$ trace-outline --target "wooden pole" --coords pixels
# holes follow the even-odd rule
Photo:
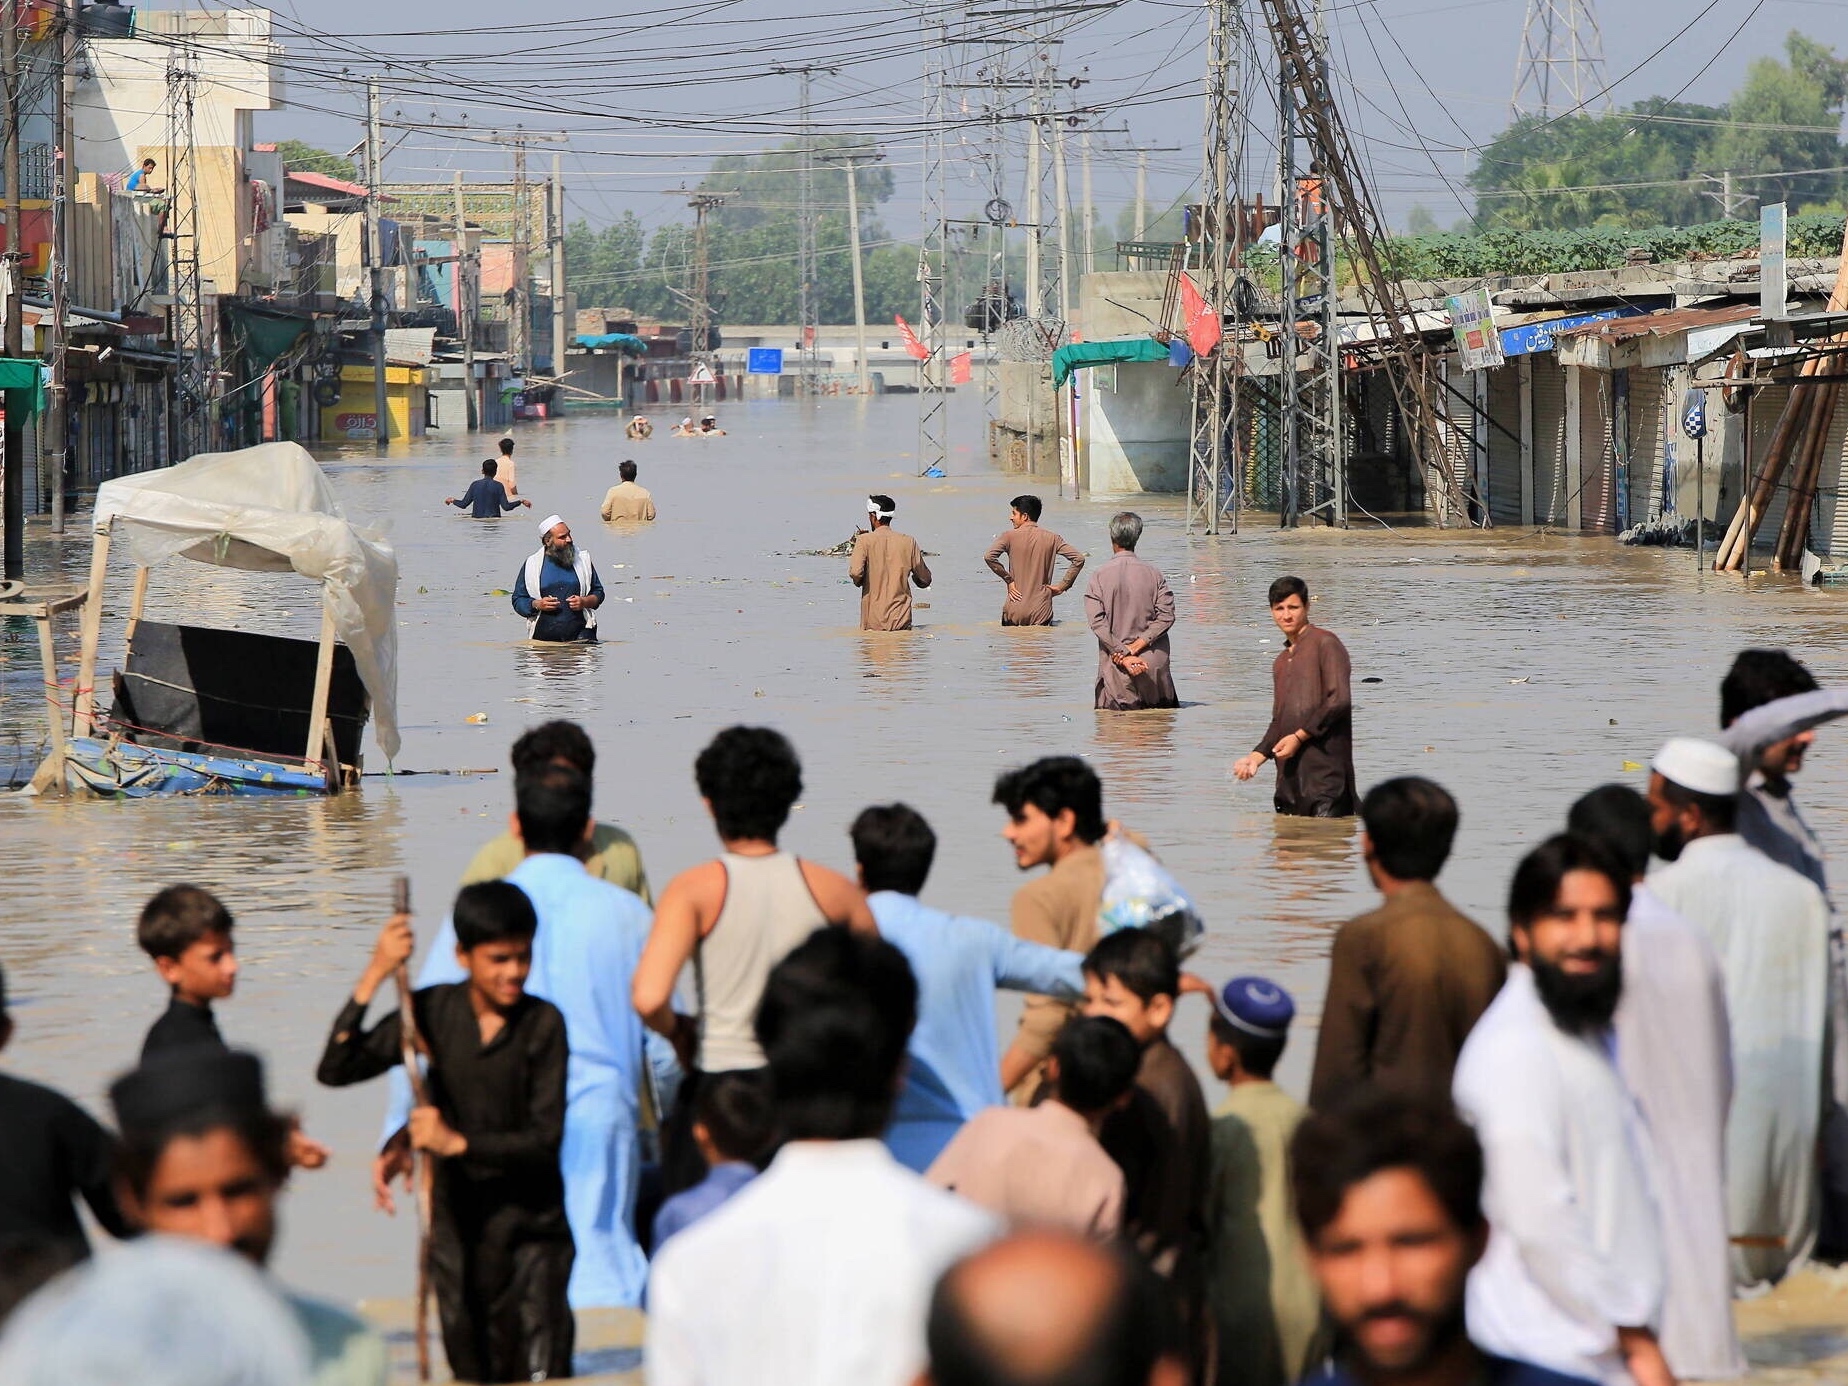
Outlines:
[[[65,739],[52,624],[55,618],[52,604],[48,601],[44,606],[42,616],[37,620],[45,704],[45,713],[50,740],[44,788],[64,791],[64,749]]]
[[[1802,451],[1774,554],[1773,571],[1785,571],[1799,568],[1806,543],[1809,520],[1819,478],[1830,423],[1834,414],[1839,385],[1828,381],[1818,388],[1808,419]]]
[[[1799,382],[1794,386],[1768,453],[1758,483],[1741,501],[1715,559],[1715,571],[1737,570],[1748,563],[1751,541],[1788,458],[1792,442],[1790,434],[1798,419],[1808,417],[1807,411],[1815,407],[1811,397],[1816,386],[1810,379],[1821,372],[1822,357],[1813,357],[1802,365]],[[1845,231],[1835,281],[1828,304],[1829,313],[1848,311],[1848,231]],[[1848,343],[1848,332],[1829,338],[1829,345]]]
[[[310,769],[323,765],[323,725],[326,721],[331,682],[331,675],[336,636],[334,616],[323,587],[321,629],[304,758]]]
[[[102,590],[106,580],[109,550],[114,521],[111,517],[95,529],[90,577],[81,630],[80,660],[72,729],[72,737],[87,737],[95,734],[95,681],[102,614]]]
[[[414,1337],[419,1382],[431,1380],[431,1363],[428,1324],[431,1289],[429,1272],[433,1182],[432,1156],[419,1157],[413,1148],[412,1158],[419,1230],[414,1308]],[[400,1003],[400,1055],[416,1106],[427,1106],[430,1098],[418,1059],[429,1052],[418,1031],[414,1007],[414,994],[407,965],[400,964],[394,975]],[[394,915],[410,915],[410,890],[408,878],[401,876],[394,882]]]
[[[131,644],[143,614],[146,595],[148,587],[150,569],[144,565],[137,568],[131,603],[131,609],[125,635],[125,643]]]

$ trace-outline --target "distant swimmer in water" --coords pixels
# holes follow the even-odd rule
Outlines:
[[[625,429],[625,437],[631,441],[641,441],[651,438],[655,427],[652,422],[640,414],[636,414],[629,421]]]
[[[703,416],[700,420],[699,427],[697,431],[697,436],[724,436],[727,431],[717,426],[716,416]]]
[[[588,555],[574,544],[569,526],[558,515],[550,515],[540,523],[541,549],[528,556],[518,576],[510,601],[516,613],[527,620],[529,639],[552,642],[597,641],[596,612],[604,601],[604,589]]]
[[[698,431],[694,425],[694,419],[690,416],[686,416],[672,431],[671,437],[691,437],[698,436]]]
[[[489,458],[481,464],[481,476],[471,483],[461,498],[446,497],[444,504],[471,511],[473,518],[498,518],[502,513],[522,506],[531,507],[530,499],[509,499],[503,484],[497,479],[498,463]]]

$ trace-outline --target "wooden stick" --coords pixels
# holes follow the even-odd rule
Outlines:
[[[322,724],[327,715],[334,652],[337,636],[334,614],[323,585],[322,594],[322,615],[314,683],[311,696],[304,762],[311,771],[321,766],[320,758],[323,754]]]
[[[1810,520],[1839,389],[1837,382],[1826,382],[1819,387],[1811,415],[1800,466],[1785,513],[1774,563],[1774,571],[1793,571],[1798,569],[1806,546]]]
[[[114,518],[110,517],[95,529],[87,598],[81,625],[80,660],[72,729],[73,737],[94,736],[95,720],[94,684],[102,616],[102,590],[105,584]]]
[[[431,1291],[429,1270],[432,1217],[433,1157],[421,1156],[411,1148],[412,1174],[415,1183],[419,1234],[416,1268],[413,1329],[419,1382],[431,1380],[431,1372],[428,1314]],[[407,965],[400,964],[394,976],[400,999],[400,1034],[402,1063],[411,1087],[414,1106],[428,1106],[428,1091],[417,1060],[428,1051],[418,1032],[413,1003],[413,991]],[[394,884],[394,914],[410,914],[410,890],[408,877],[399,876]]]

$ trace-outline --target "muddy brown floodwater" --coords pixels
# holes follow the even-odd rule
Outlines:
[[[1780,580],[1697,577],[1692,555],[1554,534],[1277,530],[1255,522],[1236,538],[1187,537],[1179,497],[1133,499],[1148,523],[1142,553],[1166,572],[1178,598],[1173,664],[1184,707],[1174,712],[1099,715],[1090,708],[1095,652],[1077,593],[1060,600],[1055,628],[1006,631],[997,623],[1003,588],[980,561],[1014,494],[1031,488],[1046,498],[1046,522],[1101,562],[1113,503],[1069,500],[993,470],[971,445],[956,451],[947,480],[917,479],[913,399],[732,405],[726,439],[625,443],[614,420],[585,416],[519,429],[520,482],[537,509],[487,524],[440,505],[465,487],[492,443],[462,438],[324,458],[350,515],[389,521],[400,560],[402,769],[499,767],[519,730],[553,716],[582,720],[598,743],[597,812],[635,832],[657,884],[715,847],[691,780],[691,758],[718,727],[742,720],[780,726],[803,754],[808,790],[786,836],[801,853],[850,869],[846,824],[865,803],[903,799],[922,809],[942,838],[928,901],[1003,921],[1018,878],[988,795],[998,770],[1046,753],[1087,755],[1105,779],[1107,812],[1144,832],[1199,900],[1211,934],[1192,966],[1212,978],[1261,971],[1287,984],[1304,1012],[1281,1075],[1300,1094],[1313,1046],[1331,927],[1369,901],[1352,824],[1276,819],[1268,779],[1238,786],[1227,770],[1265,726],[1276,635],[1263,602],[1267,583],[1285,571],[1306,577],[1324,622],[1353,652],[1359,776],[1431,775],[1458,795],[1464,820],[1443,888],[1499,937],[1503,885],[1518,853],[1557,827],[1572,796],[1605,780],[1632,782],[1663,737],[1715,726],[1718,679],[1735,649],[1759,643],[1792,647],[1826,683],[1848,675],[1843,598]],[[336,1153],[327,1170],[298,1177],[286,1205],[279,1271],[301,1287],[343,1299],[408,1292],[410,1222],[371,1213],[364,1169],[384,1090],[319,1090],[311,1077],[325,1030],[366,957],[398,872],[411,876],[421,931],[433,929],[468,857],[508,816],[511,783],[499,776],[368,778],[361,792],[326,801],[0,802],[0,947],[19,1022],[8,1068],[59,1084],[99,1111],[109,1078],[130,1064],[165,997],[131,936],[135,910],[159,886],[186,879],[220,891],[238,917],[242,979],[219,1019],[228,1038],[268,1056],[274,1089]],[[600,647],[542,650],[528,646],[504,595],[548,510],[569,519],[607,583]],[[921,538],[936,577],[910,635],[862,635],[844,559],[803,556],[851,535],[869,489],[896,496],[899,526]],[[157,571],[148,615],[314,633],[313,591],[280,578],[256,591],[194,564]],[[1826,731],[1803,777],[1804,800],[1824,841],[1844,851],[1848,740]],[[7,632],[0,735],[38,730],[30,631]],[[662,517],[642,530],[602,526],[595,510],[622,457],[635,457]],[[85,572],[90,542],[81,523],[60,545],[34,530],[31,571]],[[1185,1005],[1176,1034],[1199,1063],[1205,1011]],[[954,424],[964,440],[980,436],[966,396]]]

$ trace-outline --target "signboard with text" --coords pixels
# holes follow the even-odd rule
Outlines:
[[[1493,325],[1493,308],[1487,288],[1479,288],[1463,294],[1450,296],[1447,301],[1453,330],[1462,366],[1467,372],[1497,367],[1503,364],[1504,356],[1500,339]]]
[[[759,375],[781,375],[783,368],[783,350],[779,348],[764,348],[749,348],[747,359],[747,373]]]
[[[1786,203],[1778,203],[1761,206],[1760,245],[1760,316],[1767,320],[1780,320],[1787,316],[1787,246]]]

